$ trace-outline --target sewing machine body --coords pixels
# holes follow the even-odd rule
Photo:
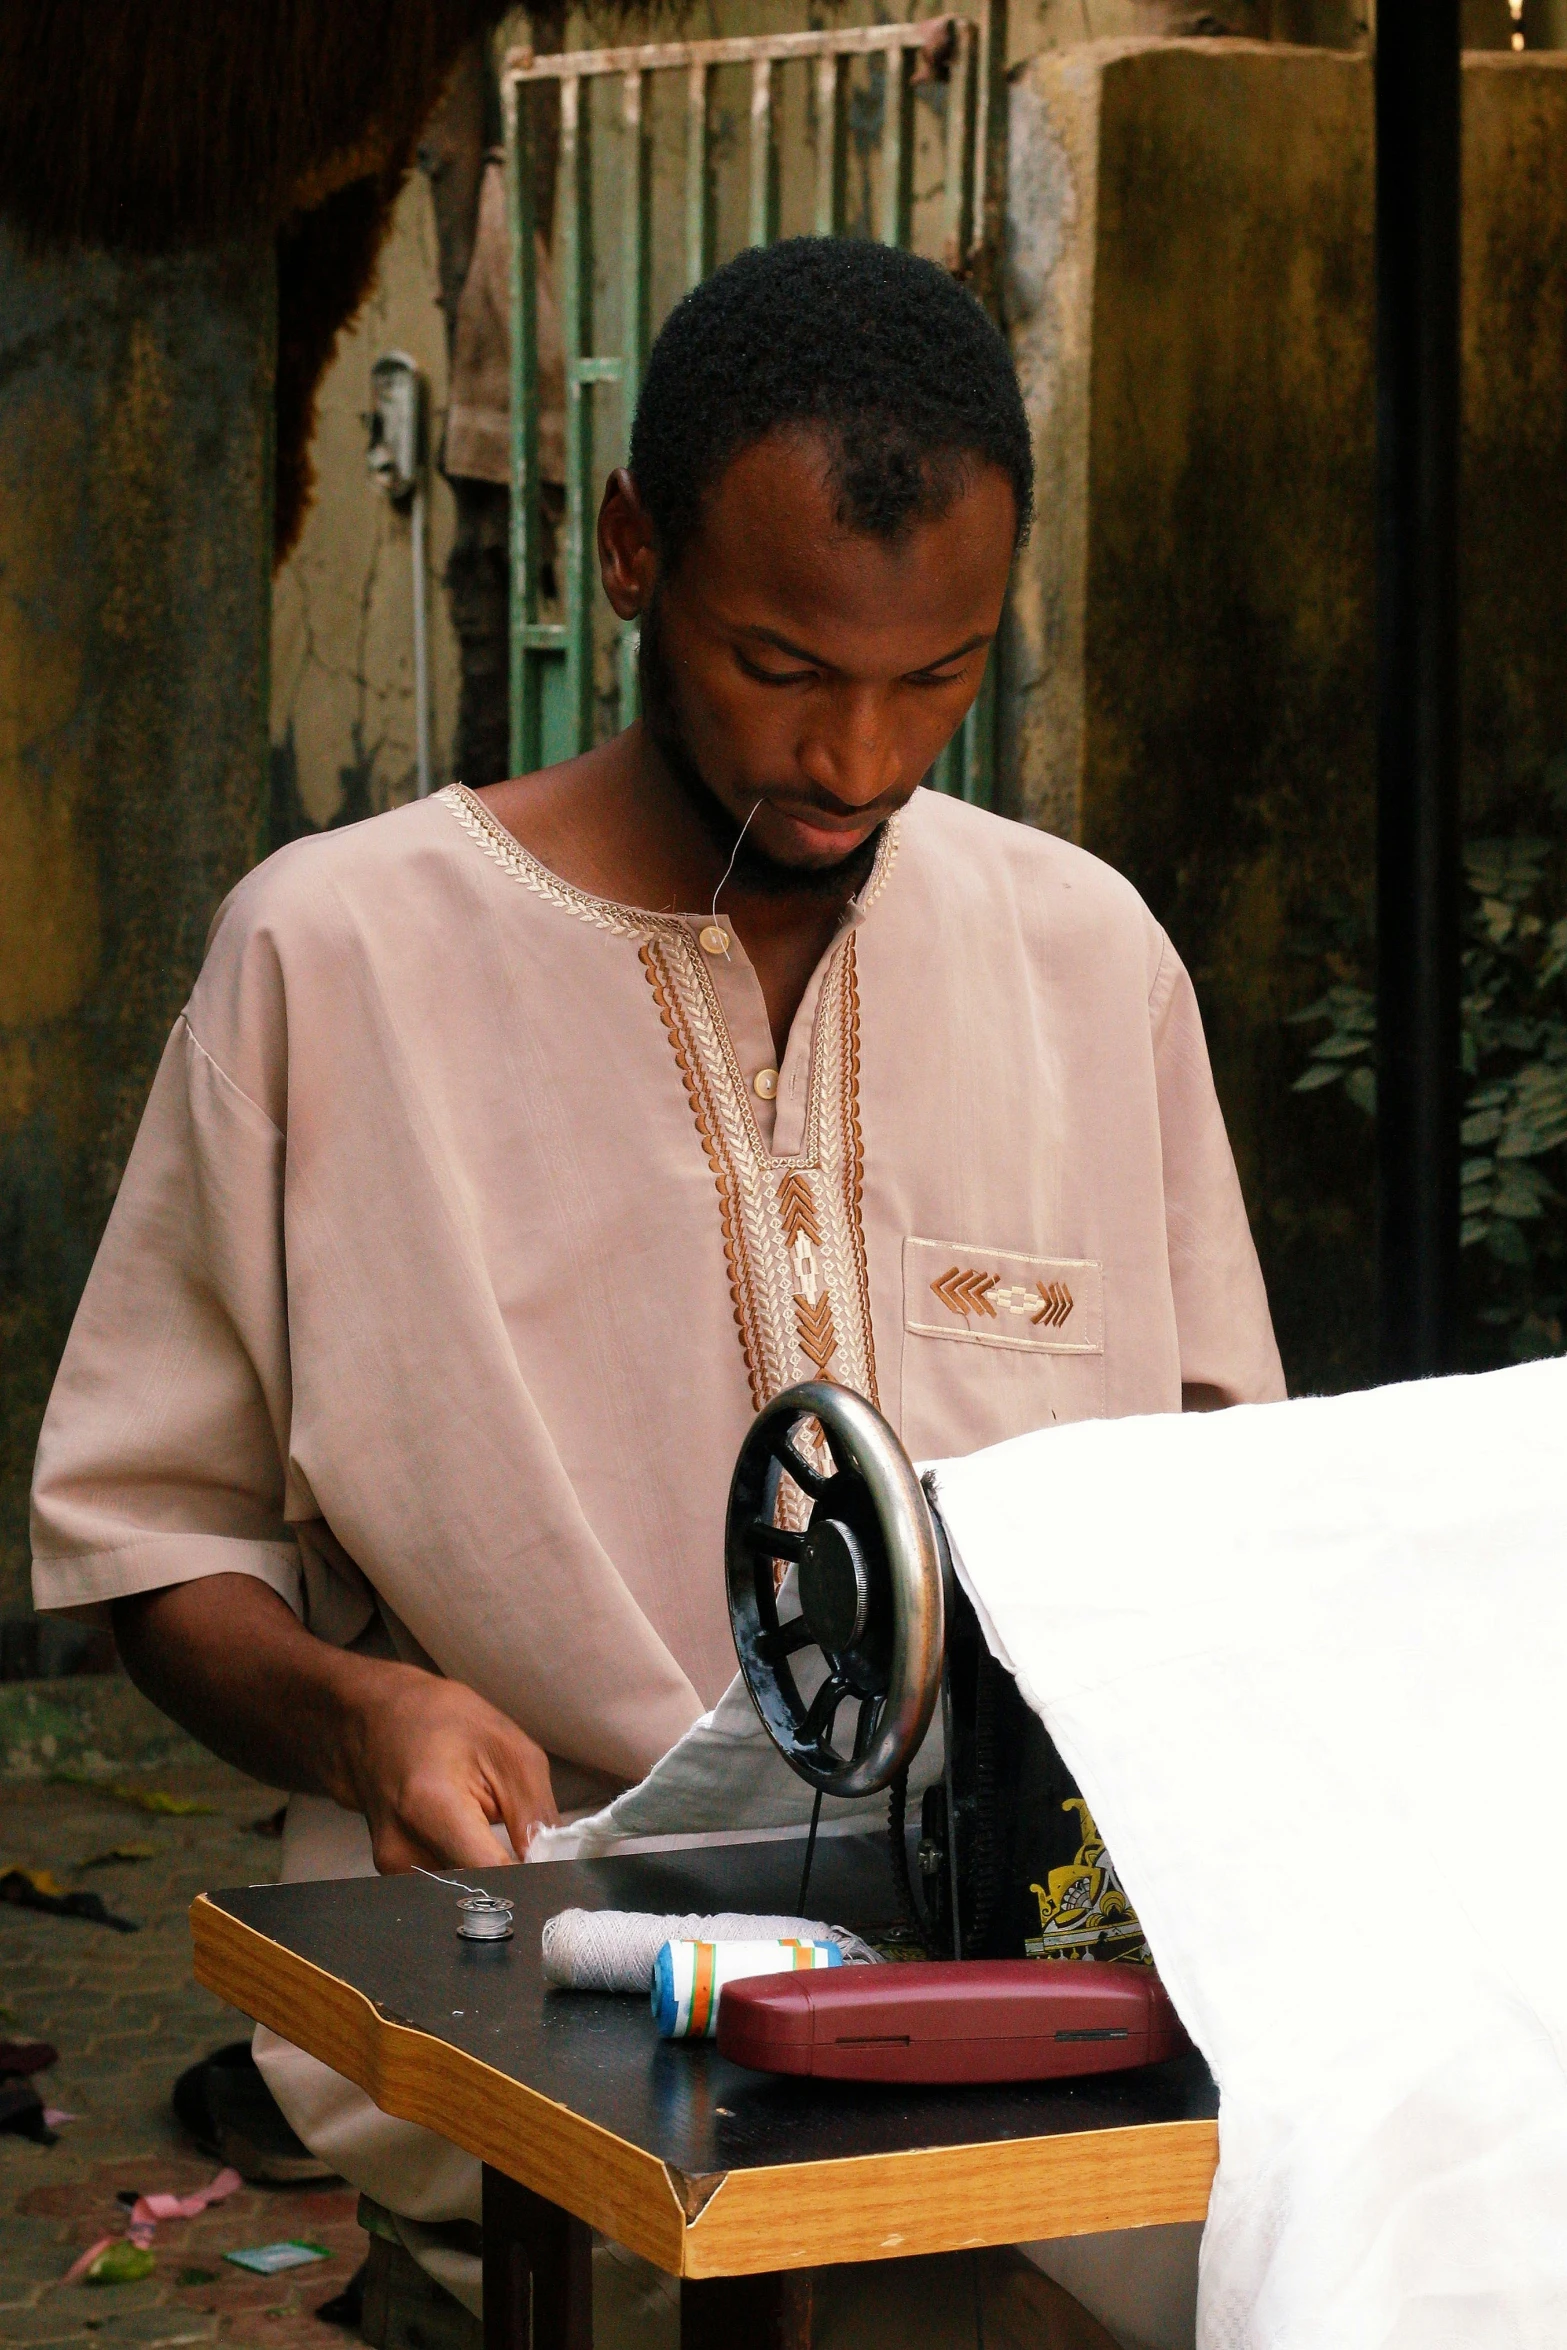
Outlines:
[[[973,1958],[1122,1958],[1147,1963],[1146,1944],[1087,1808],[1047,1732],[990,1650],[957,1575],[936,1498],[923,1487],[890,1427],[862,1397],[817,1382],[790,1389],[757,1418],[736,1463],[725,1538],[731,1621],[742,1673],[762,1721],[791,1768],[822,1793],[867,1798],[888,1791],[891,1861],[911,1931],[931,1955]],[[905,1821],[908,1771],[940,1705],[946,1746],[943,1777],[923,1794],[918,1850],[911,1870]],[[854,1706],[853,1739],[835,1744],[839,1715]],[[801,1672],[805,1659],[821,1660],[813,1687]]]

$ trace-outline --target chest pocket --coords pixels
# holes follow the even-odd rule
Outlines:
[[[916,1458],[969,1450],[1057,1422],[1101,1416],[1105,1407],[1104,1267],[1098,1260],[1038,1256],[980,1244],[909,1237],[903,1242],[903,1436]]]

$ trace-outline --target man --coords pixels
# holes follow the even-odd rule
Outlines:
[[[877,1400],[915,1456],[962,1451],[1060,1420],[1279,1396],[1281,1370],[1188,980],[1171,946],[1126,883],[1073,847],[917,789],[977,693],[1032,500],[1030,441],[1007,348],[969,296],[933,266],[875,246],[805,240],[741,257],[678,306],[651,355],[626,470],[611,477],[598,524],[602,581],[617,614],[642,621],[643,718],[615,740],[542,774],[435,800],[281,852],[231,895],[165,1059],[50,1403],[36,1478],[36,1588],[41,1606],[111,1605],[126,1664],[147,1692],[217,1751],[294,1794],[284,1858],[290,1875],[494,1862],[500,1826],[520,1853],[535,1825],[641,1775],[733,1676],[719,1553],[728,1472],[753,1410],[794,1379],[825,1374]],[[426,2134],[386,2123],[322,2068],[271,2042],[268,2076],[305,2138],[410,2223],[477,2218],[477,2167]]]

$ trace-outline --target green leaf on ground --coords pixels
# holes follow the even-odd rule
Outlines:
[[[154,2271],[156,2257],[152,2251],[126,2241],[118,2241],[109,2246],[92,2262],[82,2281],[87,2286],[115,2285],[142,2281]]]

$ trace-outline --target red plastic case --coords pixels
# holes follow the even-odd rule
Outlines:
[[[754,2069],[824,2078],[951,2084],[1066,2078],[1142,2066],[1182,2054],[1191,2044],[1162,1986],[1150,1970],[1095,1962],[971,1961],[938,1963],[892,1963],[750,1978],[724,1988],[716,2039],[721,2054]]]

